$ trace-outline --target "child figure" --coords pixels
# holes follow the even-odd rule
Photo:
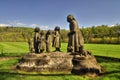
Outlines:
[[[56,51],[60,51],[61,44],[60,41],[60,27],[56,26],[54,30],[55,31],[53,37],[53,42],[52,46],[56,48],[55,52]]]
[[[41,36],[39,40],[39,45],[40,53],[43,53],[45,49],[46,45],[45,35],[44,31],[41,31],[40,36],[41,34]]]
[[[37,26],[34,30],[35,34],[34,35],[34,45],[35,53],[39,53],[39,49],[38,48],[39,42],[38,41],[40,37],[39,30],[40,32],[40,28],[38,27]]]
[[[34,45],[33,41],[29,39],[28,38],[29,49],[30,53],[34,53],[35,52]]]
[[[49,29],[46,34],[46,52],[50,52],[51,50],[50,51],[51,46],[51,42],[52,40],[51,35],[51,31]]]

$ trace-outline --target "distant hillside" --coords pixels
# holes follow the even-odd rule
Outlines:
[[[33,31],[34,29],[33,28],[21,27],[0,27],[0,41],[27,41],[28,36],[29,37],[32,37],[33,35]]]
[[[83,28],[79,29],[82,31],[84,37],[85,43],[101,43],[116,44],[120,43],[120,25],[116,25],[111,27],[106,25],[103,25],[99,26],[95,26]],[[0,41],[9,41],[7,42],[11,41],[18,42],[23,42],[28,40],[28,38],[32,38],[33,39],[34,32],[34,28],[24,27],[0,27]],[[61,41],[64,42],[68,42],[68,34],[69,30],[65,30],[63,29],[60,31],[61,35]]]

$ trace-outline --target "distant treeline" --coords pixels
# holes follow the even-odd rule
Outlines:
[[[33,28],[21,27],[0,27],[0,41],[4,41],[7,42],[5,41],[10,42],[8,41],[13,42],[21,42],[28,41],[26,40],[30,37],[33,37],[33,31],[34,29]]]
[[[118,24],[116,25],[111,27],[107,25],[94,26],[85,28],[80,28],[80,29],[82,32],[84,37],[85,43],[103,43],[107,44],[105,43],[110,44],[119,44],[120,42],[120,25]],[[34,34],[34,28],[22,27],[0,27],[0,41],[4,41],[11,42],[9,41],[14,42],[12,41],[17,42],[21,42],[28,41],[29,38],[33,38]],[[66,30],[62,29],[60,33],[61,33],[61,41],[63,42],[67,42],[68,40],[68,36],[69,30]]]
[[[120,25],[119,24],[115,24],[117,25],[111,27],[106,25],[96,26],[94,26],[86,28],[82,28],[82,30],[84,37],[86,43],[103,43],[112,44],[116,44],[120,43]]]

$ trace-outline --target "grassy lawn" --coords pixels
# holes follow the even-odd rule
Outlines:
[[[99,63],[103,68],[106,72],[103,75],[93,78],[88,77],[84,76],[80,76],[69,74],[44,74],[28,73],[18,72],[15,68],[16,64],[19,62],[20,58],[19,57],[15,58],[17,57],[9,57],[12,56],[21,56],[28,53],[29,52],[28,48],[28,44],[24,42],[0,42],[0,56],[1,54],[0,61],[0,80],[18,80],[16,79],[23,80],[120,80],[120,64],[119,60],[117,61],[116,61],[109,59],[97,58],[97,59]],[[108,56],[118,58],[120,58],[120,45],[116,45],[100,44],[85,44],[85,49],[88,50],[93,51],[91,52],[95,55]],[[62,43],[61,51],[66,52],[67,43],[66,45],[66,43]],[[54,51],[54,48],[51,49]],[[6,57],[1,57],[4,56]]]
[[[108,44],[85,44],[85,50],[93,51],[91,52],[95,55],[106,56],[111,57],[120,58],[120,45]],[[29,52],[28,46],[27,42],[0,42],[0,54],[3,53],[3,55],[8,56],[18,56],[23,55]],[[67,52],[67,43],[62,43],[61,46],[61,51],[66,52]],[[53,51],[56,49],[52,48],[52,52]]]
[[[88,50],[93,51],[91,52],[95,55],[106,56],[111,57],[120,58],[120,45],[108,44],[85,44],[85,49]]]
[[[6,56],[20,56],[25,54],[29,52],[29,50],[27,42],[0,42],[0,54]]]

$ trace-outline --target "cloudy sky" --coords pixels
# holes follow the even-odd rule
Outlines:
[[[100,25],[104,24],[105,25],[110,25],[119,24],[120,22],[120,0],[0,0],[0,26],[5,25],[10,26],[8,25],[17,26],[23,26],[34,27],[38,26],[43,29],[52,29],[56,26],[60,26],[63,29],[68,29],[68,24],[66,20],[66,16],[69,14],[73,14],[76,18],[78,21],[80,27],[86,27]]]

